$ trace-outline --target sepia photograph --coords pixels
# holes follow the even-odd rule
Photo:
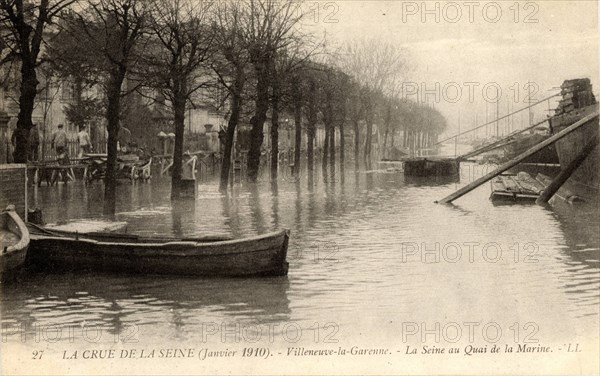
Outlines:
[[[0,375],[599,375],[600,371],[600,160],[598,102],[600,91],[598,0],[418,0],[0,0]]]

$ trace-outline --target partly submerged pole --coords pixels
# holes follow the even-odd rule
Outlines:
[[[537,205],[547,203],[550,199],[587,157],[596,146],[598,143],[598,137],[594,136],[581,151],[554,179],[545,189],[536,200]]]
[[[590,121],[598,117],[598,112],[596,111],[573,124],[558,133],[534,146],[513,159],[503,164],[493,171],[487,174],[437,202],[440,203],[449,203],[469,192],[502,173],[518,164],[527,158],[559,140],[571,133]]]

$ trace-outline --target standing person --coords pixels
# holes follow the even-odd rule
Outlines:
[[[33,123],[31,130],[30,128],[29,141],[29,153],[28,157],[29,161],[34,161],[34,162],[38,161],[39,157],[39,149],[40,141],[39,132],[37,127],[37,123]]]
[[[80,130],[78,134],[78,138],[79,150],[78,158],[82,158],[84,154],[87,154],[91,152],[91,142],[90,137],[86,130],[85,131],[85,126],[80,126]]]
[[[67,151],[67,137],[66,133],[63,128],[63,124],[58,124],[58,129],[52,136],[52,147],[56,152],[57,159],[60,161],[68,160]]]

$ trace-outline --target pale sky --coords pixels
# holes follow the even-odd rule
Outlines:
[[[467,1],[444,2],[431,1],[359,1],[307,2],[305,6],[318,27],[327,30],[327,39],[340,42],[354,38],[375,38],[387,40],[408,52],[408,59],[413,68],[409,76],[410,86],[406,87],[406,96],[415,99],[418,95],[410,93],[413,87],[423,87],[431,92],[425,96],[447,117],[451,127],[456,127],[459,111],[463,129],[471,127],[477,112],[479,123],[485,118],[486,97],[491,103],[496,96],[496,86],[502,90],[499,102],[500,115],[505,114],[509,105],[511,110],[525,106],[525,95],[529,88],[539,91],[533,98],[541,99],[555,92],[549,90],[560,85],[565,79],[586,77],[591,79],[595,94],[600,92],[598,76],[598,4],[595,0],[581,1]],[[536,110],[536,118],[543,116],[548,108],[547,104]],[[496,109],[495,103],[488,105],[490,120]],[[484,86],[489,90],[485,99],[483,91]],[[314,13],[318,5],[319,13]]]

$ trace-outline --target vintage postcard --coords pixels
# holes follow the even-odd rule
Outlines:
[[[407,1],[195,0],[0,0],[0,375],[198,375],[202,374],[297,375],[510,375],[600,375],[600,198],[598,1],[588,0]]]

